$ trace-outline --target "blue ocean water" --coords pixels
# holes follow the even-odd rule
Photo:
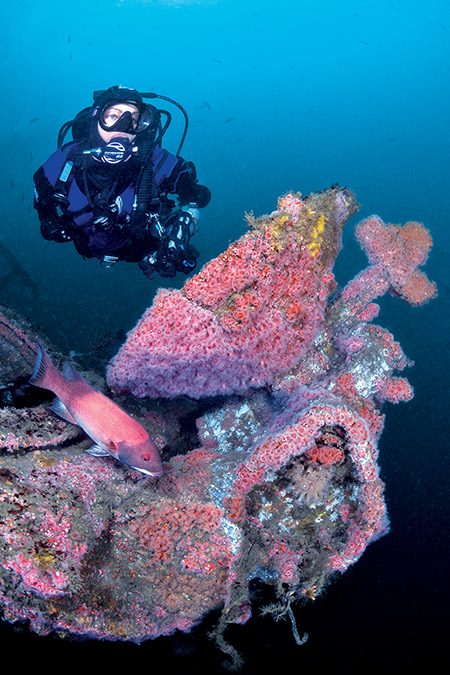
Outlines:
[[[68,246],[42,241],[32,202],[32,174],[55,148],[59,126],[92,101],[92,92],[118,83],[176,98],[189,111],[190,129],[182,154],[196,163],[200,180],[212,189],[213,199],[203,214],[195,243],[203,264],[245,231],[244,212],[265,213],[274,209],[278,195],[289,190],[312,192],[338,182],[354,190],[362,208],[347,226],[335,274],[342,283],[367,264],[353,237],[353,226],[361,218],[375,212],[388,222],[419,220],[431,230],[435,244],[426,271],[439,284],[440,298],[416,310],[395,298],[383,300],[380,322],[392,331],[416,366],[407,373],[417,393],[412,403],[388,407],[380,459],[391,521],[391,533],[375,544],[315,605],[298,610],[299,623],[311,634],[307,646],[296,648],[288,625],[257,619],[230,632],[247,659],[246,672],[264,672],[260,666],[290,661],[300,668],[333,664],[336,673],[350,673],[367,664],[407,666],[449,654],[445,651],[450,602],[448,583],[450,472],[448,460],[449,301],[450,282],[447,255],[450,248],[448,197],[450,186],[450,6],[446,0],[276,0],[48,0],[1,4],[2,103],[0,107],[2,219],[0,237],[33,283],[18,274],[12,283],[0,283],[0,303],[15,308],[38,325],[63,350],[87,351],[106,335],[130,329],[151,302],[157,286],[180,286],[185,279],[148,281],[134,265],[123,263],[107,271],[94,261],[84,261]],[[78,659],[94,656],[114,662],[164,658],[167,665],[188,672],[221,672],[221,660],[199,630],[189,637],[149,643],[141,647],[37,638],[3,628],[16,647],[26,643],[34,655]],[[181,118],[175,118],[165,146],[174,152],[182,129]]]

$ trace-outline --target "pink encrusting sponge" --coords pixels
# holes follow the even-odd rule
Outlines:
[[[355,233],[357,239],[367,254],[370,261],[378,272],[383,275],[390,288],[412,305],[420,305],[436,295],[436,285],[428,279],[424,273],[416,268],[423,265],[427,258],[432,245],[431,235],[422,224],[411,221],[402,226],[386,224],[377,216],[372,216],[360,222],[356,228]]]

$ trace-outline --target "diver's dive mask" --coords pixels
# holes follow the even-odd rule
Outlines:
[[[137,109],[133,112],[121,110],[113,104],[110,103],[100,110],[97,116],[98,122],[101,128],[108,132],[120,132],[132,135],[138,134],[146,130],[152,124],[152,114],[148,106],[145,106],[141,109]]]

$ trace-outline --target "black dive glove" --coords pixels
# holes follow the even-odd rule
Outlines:
[[[159,250],[147,255],[139,263],[139,267],[148,278],[152,278],[155,272],[164,277],[175,277],[177,272],[181,272],[188,274],[195,269],[197,253],[190,245],[182,257],[174,248],[169,248],[165,241],[161,246]]]
[[[56,215],[54,216],[47,216],[46,218],[42,218],[40,222],[41,223],[40,227],[42,236],[44,239],[53,241],[60,243],[70,242],[72,238],[67,228],[64,224],[64,220],[59,219]]]
[[[116,227],[117,223],[116,218],[112,215],[106,214],[98,216],[93,220],[93,224],[96,230],[106,232],[111,230]]]
[[[41,200],[36,193],[34,201],[34,207],[37,211],[40,222],[41,235],[44,239],[62,243],[67,242],[72,240],[70,229],[71,226],[70,219],[63,211],[62,207],[67,205],[67,200],[63,195],[57,194],[51,194],[49,198],[45,200]]]

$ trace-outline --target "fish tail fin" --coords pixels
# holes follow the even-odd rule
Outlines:
[[[58,389],[60,388],[62,377],[48,355],[43,346],[38,343],[38,350],[33,371],[29,380],[29,383],[39,387],[47,389],[57,393]]]

